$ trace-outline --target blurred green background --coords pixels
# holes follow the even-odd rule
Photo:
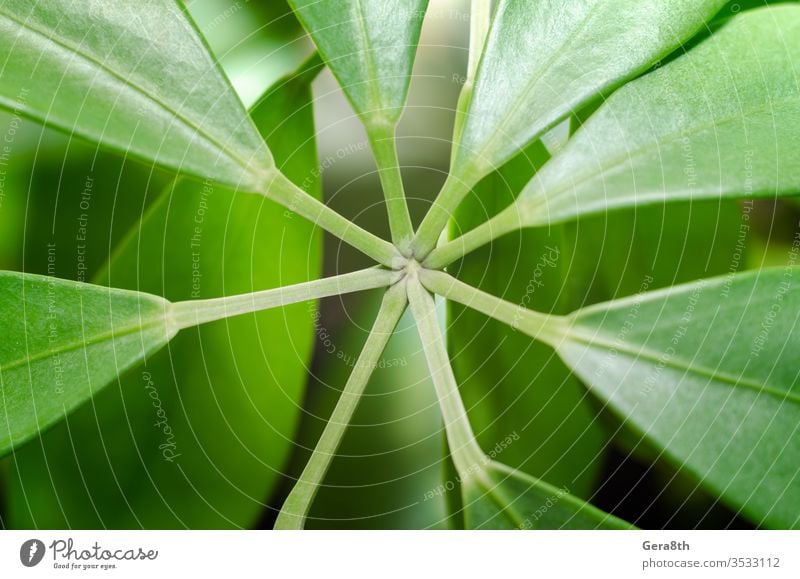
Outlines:
[[[378,306],[377,293],[323,300],[318,309],[304,304],[249,326],[220,325],[199,336],[187,336],[147,367],[160,367],[165,408],[173,417],[194,470],[147,459],[141,449],[158,443],[147,421],[150,401],[137,391],[141,369],[21,452],[0,462],[0,527],[64,527],[267,528],[306,461],[359,352]],[[476,313],[451,308],[451,355],[475,429],[485,451],[509,435],[516,440],[498,459],[534,474],[642,527],[748,527],[748,523],[704,493],[694,480],[672,467],[601,409],[549,350]],[[587,304],[707,276],[785,262],[792,238],[800,227],[800,206],[790,201],[753,203],[705,202],[603,215],[570,225],[509,235],[463,260],[454,270],[458,275],[518,304],[528,293],[532,275],[542,283],[528,307],[562,313]],[[0,269],[42,273],[88,281],[101,278],[115,247],[127,238],[132,262],[120,268],[119,278],[143,268],[165,269],[172,258],[130,242],[142,217],[181,192],[171,188],[172,176],[7,114],[1,115],[0,133],[14,132],[14,152],[3,176],[0,204]],[[309,528],[447,528],[448,468],[440,417],[413,322],[407,316],[382,359],[311,513]],[[418,223],[445,179],[456,100],[466,65],[469,21],[467,0],[432,0],[420,45],[407,111],[399,127],[399,152],[413,220]],[[248,108],[277,80],[296,69],[314,49],[283,1],[195,0],[187,5]],[[231,293],[230,269],[239,266],[255,290],[274,279],[305,279],[318,273],[319,233],[293,221],[265,200],[239,206],[219,190],[212,208],[222,237],[216,261],[207,262],[208,292]],[[317,161],[326,203],[363,227],[388,238],[383,199],[365,133],[327,70],[313,84]],[[550,153],[537,143],[479,185],[453,223],[454,230],[470,228],[507,205]],[[322,273],[330,275],[371,265],[368,259],[327,235],[322,246]],[[92,231],[83,257],[47,261],[53,244],[61,255],[78,255],[75,224],[88,211]],[[755,2],[730,2],[718,20],[762,3]],[[234,348],[239,330],[251,337],[249,358]],[[181,217],[170,212],[151,234],[168,232]],[[289,124],[273,137],[291,145],[299,130]],[[293,242],[309,246],[302,264],[288,248]],[[176,370],[188,357],[202,370]],[[92,201],[87,209],[79,204],[88,187]],[[575,128],[587,110],[571,121]]]

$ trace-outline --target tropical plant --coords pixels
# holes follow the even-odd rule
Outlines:
[[[507,425],[539,410],[502,382],[506,372],[522,372],[541,396],[561,396],[567,383],[579,414],[587,395],[622,420],[634,450],[646,444],[758,526],[800,527],[800,394],[798,387],[800,238],[796,238],[786,265],[651,289],[651,269],[642,268],[638,294],[574,309],[554,295],[546,313],[529,307],[542,279],[501,259],[511,237],[531,265],[545,255],[543,268],[585,283],[592,250],[575,247],[568,269],[551,267],[564,260],[563,248],[544,247],[541,232],[608,212],[625,222],[640,208],[689,201],[783,197],[800,193],[800,8],[793,5],[762,7],[721,19],[722,0],[509,0],[472,2],[468,69],[458,102],[448,179],[417,229],[410,218],[394,134],[404,108],[428,0],[290,0],[290,6],[318,49],[299,70],[278,81],[248,113],[182,5],[175,0],[1,1],[0,6],[0,106],[179,176],[122,240],[95,283],[15,272],[1,273],[0,454],[13,454],[21,496],[50,510],[52,519],[19,518],[20,524],[51,526],[240,525],[254,517],[250,496],[266,496],[288,454],[314,331],[303,302],[369,289],[386,290],[368,338],[314,450],[276,519],[276,528],[301,528],[374,369],[407,307],[413,316],[437,396],[458,492],[449,497],[453,525],[471,528],[626,528],[632,525],[574,496],[572,490],[526,473],[524,458],[512,469],[485,448],[511,430]],[[378,167],[391,231],[391,243],[356,225],[322,203],[315,148],[310,83],[324,65],[332,71],[365,129]],[[25,487],[23,472],[46,468],[54,487],[71,467],[50,450],[64,442],[94,479],[85,486],[96,512],[75,514],[85,499]],[[320,228],[377,262],[371,268],[320,279]],[[173,393],[195,442],[178,452],[156,382],[178,374],[197,377],[197,390]],[[560,438],[548,456],[567,454],[573,444],[597,445],[587,425],[571,413],[557,422],[575,421],[576,441]],[[136,494],[122,478],[134,478],[126,453],[148,467],[154,490]],[[46,430],[91,406],[88,430]],[[456,377],[480,414],[484,447],[477,441]],[[255,384],[266,372],[286,396],[276,407]],[[157,439],[158,457],[145,454],[123,425]],[[214,390],[214,375],[242,374],[241,389]],[[505,367],[483,367],[487,352],[499,344],[506,349]],[[227,437],[224,408],[250,404]],[[183,500],[188,487],[215,498],[205,506]],[[286,356],[290,342],[296,362],[268,366],[263,359]],[[127,451],[109,455],[97,429]],[[204,264],[223,262],[228,268],[203,278]],[[241,435],[255,452],[229,450]],[[644,227],[661,227],[671,213],[657,214]],[[279,246],[290,253],[278,264],[268,262]],[[148,518],[168,504],[173,519]],[[114,398],[94,398],[113,383]],[[213,366],[198,371],[197,352]],[[442,325],[440,299],[447,304],[447,323]],[[152,429],[155,400],[160,427]],[[118,504],[138,505],[120,514]]]

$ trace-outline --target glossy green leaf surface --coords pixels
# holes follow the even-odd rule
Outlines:
[[[645,0],[551,0],[532,2],[525,0],[502,0],[497,7],[476,78],[474,90],[454,156],[453,173],[469,182],[475,181],[501,165],[529,143],[596,95],[608,92],[671,52],[701,29],[704,23],[724,4],[724,0]]]
[[[592,506],[569,494],[569,487],[556,487],[510,468],[503,464],[491,461],[487,464],[479,476],[470,477],[462,483],[463,504],[466,529],[473,529],[632,529],[629,524]]]
[[[800,474],[800,438],[794,435],[800,418],[796,353],[800,347],[800,271],[792,266],[720,277],[644,294],[579,310],[570,316],[564,339],[553,343],[561,357],[594,392],[603,398],[627,423],[665,451],[667,458],[699,479],[701,483],[758,524],[788,529],[800,525],[800,489],[795,482]]]
[[[158,297],[131,291],[111,289],[43,276],[8,272],[0,272],[0,317],[3,321],[3,339],[0,343],[0,454],[5,454],[35,436],[91,397],[121,374],[167,343],[177,331],[169,322],[169,302]]]
[[[714,197],[770,197],[800,193],[800,149],[797,145],[800,131],[800,100],[799,77],[794,65],[800,57],[800,6],[786,6],[754,10],[735,18],[690,52],[654,72],[625,86],[614,94],[573,137],[561,153],[549,163],[526,188],[518,203],[521,221],[524,225],[542,225],[571,219],[579,215],[639,204]]]
[[[358,115],[369,125],[395,125],[405,104],[419,36],[428,1],[424,0],[289,0],[296,14],[314,41],[326,62],[338,80]]]
[[[256,525],[287,458],[299,415],[314,335],[315,303],[309,302],[216,322],[182,332],[165,351],[74,415],[43,439],[43,445],[30,445],[16,455],[10,522],[16,527],[131,528],[238,528]],[[261,197],[241,195],[208,181],[200,184],[183,179],[161,197],[118,250],[104,278],[115,286],[150,289],[175,300],[219,297],[286,285],[319,277],[321,257],[320,237],[312,225]],[[280,169],[315,197],[320,196],[313,119],[309,85],[320,63],[311,59],[296,76],[279,81],[256,106],[251,115],[271,145]]]
[[[103,144],[120,152],[182,172],[214,178],[229,185],[258,191],[272,163],[271,155],[180,3],[173,0],[121,0],[110,4],[102,0],[30,2],[23,0],[3,0],[0,4],[0,106],[16,110],[63,131]]]

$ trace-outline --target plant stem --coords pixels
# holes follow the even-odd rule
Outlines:
[[[451,172],[437,197],[420,225],[412,244],[414,255],[417,261],[423,261],[434,248],[443,230],[456,208],[471,189],[475,183],[471,181],[465,181],[457,177]]]
[[[405,280],[392,286],[386,293],[370,334],[332,414],[313,452],[300,477],[284,503],[275,525],[275,529],[302,529],[311,505],[338,447],[372,373],[407,305]]]
[[[257,292],[220,298],[177,302],[172,305],[172,319],[178,330],[201,324],[244,314],[287,305],[299,302],[352,292],[389,286],[396,283],[404,273],[376,267],[351,273],[303,283]]]
[[[433,250],[423,262],[424,267],[432,269],[441,269],[467,254],[503,235],[512,231],[519,229],[523,226],[516,203],[512,205],[479,226]]]
[[[263,194],[286,207],[290,211],[295,212],[387,267],[399,268],[406,260],[392,244],[363,229],[337,213],[298,187],[280,172],[276,170],[267,182],[266,188]]]
[[[371,146],[377,165],[386,204],[393,244],[405,255],[410,256],[410,247],[414,234],[413,226],[411,221],[404,189],[397,151],[394,126],[384,123],[367,125],[367,130]]]
[[[420,273],[420,280],[427,289],[446,298],[476,310],[502,322],[534,338],[553,346],[564,336],[566,328],[566,322],[563,317],[540,313],[506,301],[489,294],[462,282],[443,272],[423,269]]]
[[[433,298],[423,287],[416,275],[410,274],[407,278],[407,288],[410,305],[420,337],[439,402],[451,455],[455,466],[463,480],[472,477],[480,477],[487,460],[475,439],[456,381],[450,362],[443,334],[437,318],[437,314]]]
[[[472,0],[470,18],[470,43],[467,76],[460,93],[456,111],[456,118],[452,141],[453,145],[450,175],[419,228],[412,244],[415,256],[419,262],[425,259],[434,247],[456,208],[479,179],[471,179],[470,171],[465,171],[460,177],[456,177],[455,162],[467,113],[472,97],[476,75],[491,24],[491,0]]]

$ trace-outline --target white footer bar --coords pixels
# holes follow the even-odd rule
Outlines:
[[[423,579],[429,577],[558,577],[582,573],[595,577],[698,577],[765,578],[800,577],[800,533],[779,531],[640,531],[602,532],[567,531],[399,532],[141,531],[0,531],[0,577],[82,577],[137,578],[216,576],[230,577],[375,578]]]

